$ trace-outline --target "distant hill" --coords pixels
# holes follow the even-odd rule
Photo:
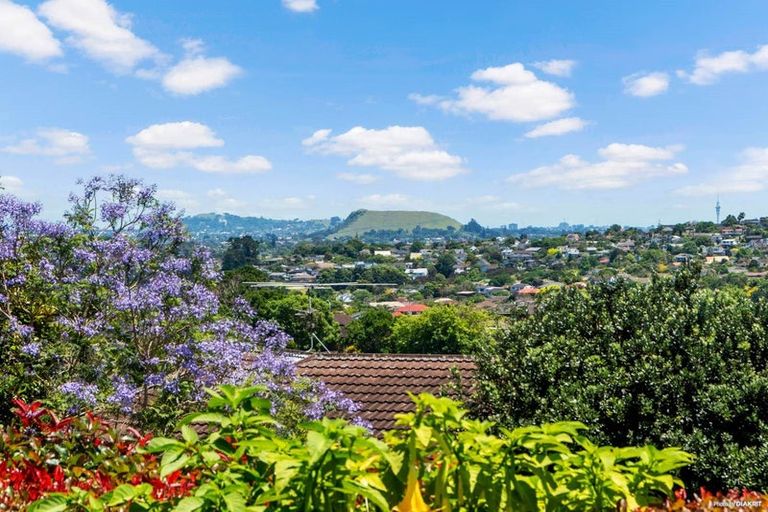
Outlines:
[[[286,236],[302,236],[327,229],[331,223],[328,219],[312,220],[303,220],[297,219],[289,220],[273,219],[262,217],[243,217],[231,214],[206,213],[187,217],[182,220],[192,235],[197,238],[222,238],[245,235],[257,236],[271,234]]]
[[[329,234],[328,239],[362,236],[369,231],[401,231],[409,234],[416,228],[445,230],[451,228],[458,230],[462,229],[462,224],[454,219],[438,213],[419,211],[384,211],[358,210],[353,212]]]

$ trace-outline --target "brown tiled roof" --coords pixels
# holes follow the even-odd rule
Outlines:
[[[302,360],[297,364],[299,374],[322,381],[331,389],[343,393],[361,407],[360,416],[371,424],[376,432],[393,428],[395,423],[394,414],[412,410],[412,402],[407,393],[429,392],[437,395],[443,393],[453,381],[452,367],[458,370],[464,389],[470,389],[473,383],[476,366],[471,357],[455,355],[318,353]]]

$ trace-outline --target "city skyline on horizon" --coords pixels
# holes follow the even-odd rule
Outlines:
[[[6,72],[0,106],[0,181],[7,191],[44,204],[46,217],[59,217],[77,178],[119,172],[157,184],[160,196],[193,214],[211,211],[274,218],[329,218],[360,209],[437,211],[465,223],[472,217],[487,227],[509,224],[551,226],[565,218],[584,225],[648,226],[714,218],[712,204],[722,201],[723,217],[743,211],[751,218],[768,215],[763,206],[768,179],[768,92],[763,85],[768,69],[768,39],[760,22],[768,5],[751,0],[723,10],[717,1],[616,5],[604,1],[577,6],[561,0],[535,5],[509,5],[505,2],[418,4],[395,0],[385,6],[346,0],[232,0],[212,11],[187,9],[174,2],[79,0],[0,0],[0,64]]]

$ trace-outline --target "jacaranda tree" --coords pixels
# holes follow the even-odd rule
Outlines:
[[[216,291],[220,276],[208,251],[189,244],[180,216],[172,204],[158,201],[154,187],[124,176],[98,177],[82,183],[82,192],[70,196],[70,208],[63,223],[39,221],[40,207],[4,194],[0,198],[0,352],[4,358],[0,394],[44,399],[65,409],[97,407],[132,416],[134,420],[163,425],[202,398],[204,389],[217,384],[251,382],[267,385],[277,402],[296,414],[308,411],[317,416],[330,406],[353,407],[316,384],[297,382],[291,362],[281,354],[290,337],[272,323],[257,320],[245,301],[237,300],[223,308]]]

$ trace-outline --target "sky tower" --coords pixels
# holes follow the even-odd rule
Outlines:
[[[721,208],[719,200],[719,195],[718,195],[715,209],[716,211],[716,219],[718,226],[720,223],[720,214]]]

